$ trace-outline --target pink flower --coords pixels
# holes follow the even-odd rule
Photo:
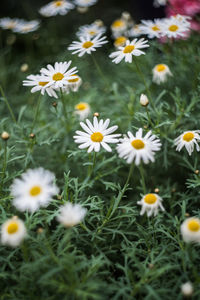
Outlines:
[[[172,16],[170,15],[180,14],[184,15],[193,16],[200,12],[200,1],[198,0],[169,0],[169,4],[167,8],[167,15]]]

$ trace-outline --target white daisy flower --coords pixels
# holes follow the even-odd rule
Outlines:
[[[89,35],[91,37],[97,36],[97,35],[105,33],[106,29],[106,27],[104,26],[99,26],[95,23],[90,24],[92,25],[85,25],[80,27],[78,33],[77,31],[77,35],[78,37],[82,36],[86,36]]]
[[[110,58],[115,58],[111,61],[117,64],[123,60],[124,58],[125,60],[125,62],[132,63],[132,56],[139,56],[143,54],[145,54],[146,53],[140,50],[140,49],[144,48],[149,47],[148,42],[149,41],[143,39],[143,38],[141,39],[135,39],[132,41],[128,40],[127,39],[126,44],[124,47],[120,47],[117,49],[119,50],[114,52],[109,55]]]
[[[90,112],[91,111],[90,106],[89,104],[84,102],[81,102],[76,105],[75,106],[75,114],[78,115],[80,120],[84,120],[85,119],[89,116]]]
[[[127,29],[127,23],[124,19],[120,18],[122,19],[116,19],[111,25],[111,30],[113,34],[113,35],[116,39],[118,36],[124,35],[123,34]]]
[[[105,122],[101,119],[99,122],[96,116],[93,119],[93,125],[87,118],[86,120],[87,126],[85,123],[81,122],[80,123],[81,126],[85,132],[80,131],[76,131],[77,136],[74,136],[75,142],[75,143],[82,144],[78,147],[81,149],[88,148],[88,153],[89,153],[94,150],[95,152],[99,152],[100,150],[101,145],[106,151],[111,152],[112,150],[108,143],[116,143],[119,141],[118,138],[121,134],[110,134],[117,130],[118,126],[116,125],[109,128],[108,127],[111,119],[107,119]]]
[[[23,211],[28,211],[33,212],[37,211],[41,207],[45,207],[49,204],[52,199],[52,197],[58,193],[58,189],[54,183],[55,177],[53,173],[42,168],[36,169],[30,169],[21,175],[22,179],[15,179],[11,187],[11,194],[13,197],[13,204],[18,210]]]
[[[142,30],[141,29],[141,24],[135,24],[128,32],[128,36],[131,37],[137,37],[143,34]]]
[[[152,69],[153,77],[153,82],[155,82],[157,84],[163,83],[163,82],[167,81],[168,76],[173,76],[169,68],[166,64],[158,64]]]
[[[65,15],[69,12],[68,11],[74,8],[74,3],[73,5],[70,1],[64,0],[59,0],[57,1],[53,1],[44,6],[40,8],[39,13],[44,16],[47,17],[49,17],[54,16],[59,14],[60,15]]]
[[[7,220],[1,227],[1,243],[5,245],[8,245],[12,247],[16,247],[19,246],[22,241],[23,241],[27,234],[26,228],[23,221],[18,218],[16,216],[12,218]]]
[[[167,4],[167,0],[154,0],[153,5],[155,6],[153,7],[165,6]]]
[[[170,38],[184,37],[186,32],[190,29],[190,25],[188,21],[188,23],[185,23],[176,18],[172,17],[167,19],[166,19],[162,22],[161,27],[161,36],[166,36]]]
[[[0,27],[4,29],[8,29],[13,30],[20,24],[21,24],[22,21],[25,21],[17,18],[12,19],[8,17],[4,17],[6,18],[1,18],[0,21]]]
[[[62,88],[67,86],[69,84],[68,81],[68,80],[73,79],[71,80],[76,79],[73,77],[78,71],[76,67],[69,69],[69,65],[70,66],[72,61],[68,61],[70,62],[59,62],[61,63],[56,62],[54,65],[54,67],[48,63],[47,68],[43,68],[40,70],[41,74],[48,78],[49,83],[45,86],[47,87],[51,86],[56,89]]]
[[[74,2],[77,6],[82,7],[89,7],[97,3],[97,0],[75,0]]]
[[[60,207],[59,214],[57,217],[57,220],[66,227],[72,227],[80,223],[84,218],[86,214],[87,210],[88,209],[82,208],[82,206],[78,204],[73,204],[69,202],[65,205]]]
[[[18,33],[25,34],[27,33],[36,31],[39,27],[40,23],[38,20],[34,20],[30,21],[24,21],[19,23],[13,30],[13,31]]]
[[[125,46],[127,39],[125,36],[120,36],[116,38],[114,42],[114,45],[116,48]]]
[[[68,90],[70,90],[74,92],[77,92],[82,83],[82,80],[80,76],[76,75],[71,75],[75,77],[73,78],[72,76],[72,79],[68,79],[68,81],[67,79],[68,85],[66,86]]]
[[[78,56],[81,57],[86,53],[90,55],[92,51],[96,51],[96,48],[100,47],[104,44],[108,42],[105,36],[101,37],[101,34],[100,34],[93,38],[92,39],[89,35],[80,37],[80,42],[76,41],[73,41],[71,45],[68,48],[68,50],[73,50],[72,54],[76,54],[79,53]],[[74,49],[76,51],[73,51]]]
[[[193,19],[189,16],[177,14],[178,15],[174,15],[170,17],[172,20],[174,19],[179,21],[180,23],[187,24],[189,27],[190,25],[190,20]]]
[[[165,210],[162,204],[163,199],[157,194],[153,193],[149,193],[149,194],[144,195],[141,200],[136,203],[142,206],[141,210],[140,215],[142,215],[146,212],[148,217],[152,216],[152,215],[156,216],[158,213],[158,212],[160,208],[163,212]]]
[[[46,87],[46,86],[49,82],[47,77],[39,75],[29,75],[28,77],[27,75],[27,80],[23,80],[23,86],[33,86],[32,90],[31,88],[31,93],[34,93],[38,91],[41,91],[41,94],[44,95],[45,91],[51,97],[53,97],[58,98],[56,93],[52,87]]]
[[[183,296],[188,297],[192,296],[194,288],[193,290],[193,286],[191,282],[187,282],[181,285],[181,291]]]
[[[137,131],[135,137],[130,131],[127,133],[127,137],[125,134],[123,139],[120,139],[120,143],[117,146],[117,151],[119,155],[120,158],[124,158],[129,164],[133,162],[134,160],[136,165],[139,165],[142,160],[145,164],[146,164],[150,162],[150,161],[154,162],[154,158],[155,152],[160,150],[161,146],[160,140],[150,131],[143,137],[142,136],[142,128],[141,128]]]
[[[198,143],[200,140],[200,130],[196,130],[194,131],[186,131],[178,137],[176,138],[174,142],[177,147],[176,146],[176,151],[181,151],[181,149],[185,146],[186,149],[190,156],[194,150],[194,146],[196,146],[196,150],[199,151],[200,151],[200,147],[199,147]]]
[[[155,38],[153,37],[159,38],[160,36],[161,31],[161,27],[162,21],[159,19],[155,19],[154,21],[148,20],[144,20],[140,21],[143,23],[140,26],[140,30],[145,34],[149,37],[147,38]]]
[[[193,217],[186,219],[182,224],[180,230],[184,241],[188,243],[191,242],[195,242],[200,243],[200,219],[198,218]]]

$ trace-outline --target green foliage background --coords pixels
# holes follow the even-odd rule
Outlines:
[[[188,39],[165,44],[150,40],[150,47],[143,56],[136,58],[150,89],[155,108],[148,107],[153,126],[149,124],[145,108],[141,107],[139,101],[140,94],[145,92],[145,88],[138,74],[134,64],[113,64],[108,56],[113,49],[111,42],[98,50],[94,55],[104,74],[103,78],[99,75],[91,56],[78,57],[67,51],[67,47],[75,37],[75,33],[80,25],[86,23],[87,15],[80,16],[76,12],[76,27],[63,29],[62,16],[43,20],[39,34],[17,35],[17,41],[12,45],[8,45],[9,32],[2,32],[1,62],[0,82],[6,96],[0,95],[0,132],[7,131],[11,134],[8,142],[0,141],[1,199],[1,223],[13,215],[17,215],[25,221],[29,236],[21,246],[15,249],[4,246],[0,246],[0,299],[25,299],[153,299],[182,299],[180,288],[181,284],[189,280],[194,284],[194,299],[199,299],[199,286],[200,282],[199,267],[200,262],[198,245],[186,245],[180,235],[180,225],[187,215],[200,217],[199,204],[199,194],[200,178],[195,172],[200,162],[199,153],[195,151],[190,158],[184,149],[180,154],[174,150],[173,141],[182,131],[199,129],[200,89],[199,81],[200,65],[199,35],[194,33]],[[130,167],[124,160],[119,159],[114,149],[111,154],[102,150],[98,153],[93,174],[89,177],[88,170],[92,164],[92,157],[83,150],[79,150],[73,139],[74,131],[80,128],[79,123],[73,114],[75,104],[81,101],[89,102],[93,112],[99,112],[102,119],[110,118],[112,125],[118,124],[120,133],[125,133],[129,130],[135,132],[139,127],[143,127],[145,132],[150,129],[162,140],[162,149],[156,156],[156,162],[144,166],[145,190],[143,189],[139,170],[135,168],[128,186],[123,190]],[[48,63],[71,60],[78,69],[84,83],[79,91],[65,96],[68,120],[64,120],[61,99],[57,100],[57,108],[52,106],[53,99],[43,95],[36,124],[33,129],[33,121],[39,94],[31,94],[29,88],[22,87],[22,82],[28,74],[35,74]],[[34,168],[40,166],[55,172],[61,195],[47,207],[33,214],[17,212],[12,205],[9,189],[11,182],[28,168]],[[59,206],[68,201],[81,204],[89,210],[84,223],[71,229],[65,229],[56,222]],[[153,218],[139,216],[140,208],[136,203],[145,192],[153,192],[155,188],[159,188],[159,195],[164,199],[163,204],[166,211]],[[152,83],[152,68],[159,63],[166,63],[174,74],[164,85],[158,86]],[[18,122],[13,122],[6,105],[5,96],[9,103]],[[26,73],[20,72],[20,67],[24,62],[28,63],[29,69]],[[28,137],[31,132],[35,133],[35,139]],[[44,232],[37,232],[42,227]]]

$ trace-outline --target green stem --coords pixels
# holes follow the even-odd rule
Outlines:
[[[142,164],[140,164],[138,168],[139,168],[140,174],[141,175],[142,187],[144,194],[146,194],[146,187],[145,183],[144,172]]]
[[[67,113],[65,105],[64,96],[62,89],[60,88],[61,99],[63,107],[63,111],[65,119],[65,120],[69,119],[67,117]]]
[[[7,141],[4,141],[4,157],[2,170],[1,181],[0,192],[2,192],[4,181],[5,174],[7,165]]]
[[[93,161],[92,166],[90,171],[89,178],[93,173],[95,167],[96,161],[96,159],[97,153],[95,152],[94,151],[93,157]]]
[[[149,98],[150,103],[155,110],[153,103],[151,95],[151,93],[146,82],[143,74],[138,64],[136,59],[133,57],[133,58],[137,71],[143,82],[147,93]]]
[[[17,123],[16,119],[13,112],[11,107],[6,97],[5,98],[5,94],[3,90],[2,86],[0,86],[0,90],[5,102],[10,113],[13,121],[16,123]]]
[[[41,99],[41,93],[38,98],[37,105],[36,106],[34,118],[32,128],[31,127],[31,132],[32,132],[35,126],[38,116],[39,110]]]
[[[95,55],[91,55],[94,63],[99,74],[102,78],[105,83],[105,84],[109,90],[109,86],[107,80],[104,75],[101,69],[94,56]]]
[[[154,126],[151,120],[151,119],[147,105],[145,108],[146,108],[147,117],[150,125],[153,127]]]

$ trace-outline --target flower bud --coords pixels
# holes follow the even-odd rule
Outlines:
[[[193,292],[193,285],[189,282],[187,282],[181,285],[181,290],[182,294],[186,297],[188,297],[192,296]]]
[[[88,7],[77,7],[77,11],[80,13],[86,13],[88,11]]]
[[[11,137],[10,136],[8,132],[4,131],[1,135],[1,138],[6,141],[7,140]]]
[[[99,117],[99,113],[97,112],[96,112],[92,115],[98,117]]]
[[[148,97],[144,94],[141,94],[140,99],[140,103],[141,105],[146,107],[149,103]]]
[[[25,64],[22,64],[20,68],[21,72],[26,72],[27,71],[29,67],[27,63],[23,63]]]

